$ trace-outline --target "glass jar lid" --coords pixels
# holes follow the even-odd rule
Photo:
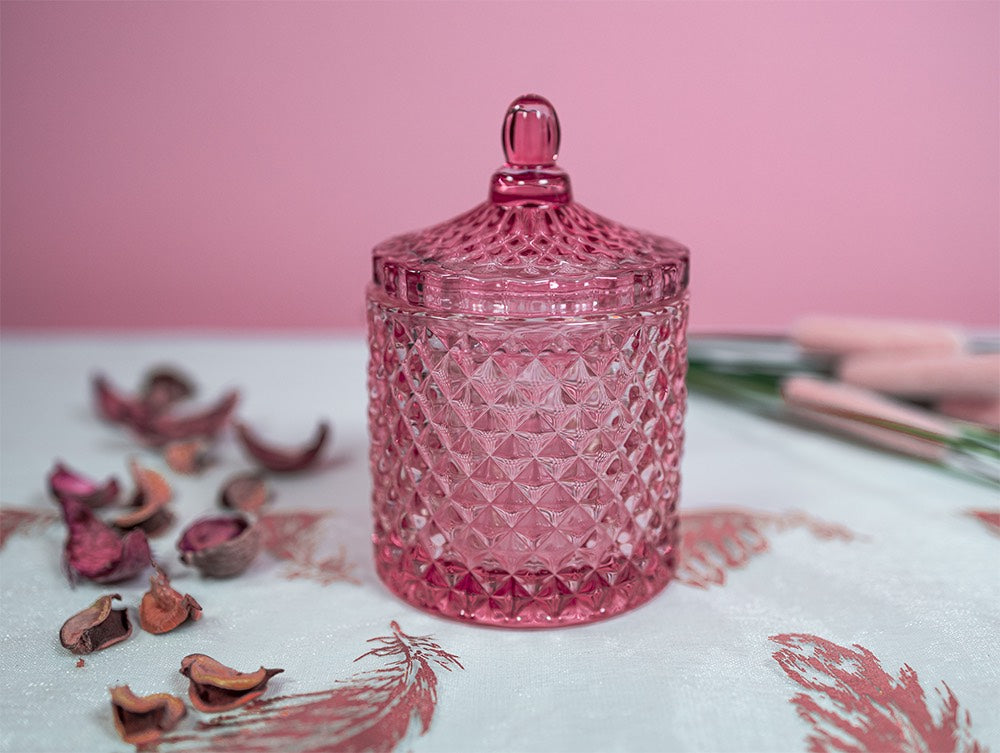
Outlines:
[[[677,301],[687,289],[689,260],[688,248],[668,238],[644,233],[602,217],[572,200],[569,176],[556,165],[560,138],[559,120],[550,102],[537,95],[524,95],[513,102],[506,113],[502,134],[506,162],[491,178],[489,199],[466,213],[430,228],[390,238],[374,248],[372,293],[381,303],[442,314],[452,313],[525,318],[578,316],[613,313],[636,309],[658,309]]]

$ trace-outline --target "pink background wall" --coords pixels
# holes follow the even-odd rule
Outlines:
[[[780,326],[807,312],[878,314],[988,325],[998,321],[1000,168],[998,121],[1000,3],[992,2],[604,3],[2,3],[2,322],[5,327],[360,328],[370,246],[386,236],[450,217],[484,198],[489,174],[500,163],[499,126],[507,102],[526,90],[543,93],[559,108],[564,136],[560,163],[571,172],[578,200],[604,214],[679,238],[694,249],[695,327]]]

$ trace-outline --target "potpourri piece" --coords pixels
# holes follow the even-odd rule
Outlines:
[[[172,587],[166,574],[160,567],[155,567],[156,572],[150,579],[150,589],[144,594],[139,607],[139,624],[145,631],[155,634],[162,634],[171,631],[188,620],[196,621],[202,617],[202,608],[198,602],[188,594],[181,594]]]
[[[304,447],[297,449],[279,448],[265,442],[244,423],[236,423],[237,434],[244,448],[253,460],[268,470],[279,473],[287,473],[305,470],[315,463],[330,434],[330,424],[324,421],[319,424],[311,441]]]
[[[176,472],[186,475],[196,475],[212,464],[213,460],[210,444],[201,437],[189,440],[179,440],[168,443],[163,449],[163,456],[170,468]]]
[[[266,687],[271,677],[284,671],[283,669],[269,669],[262,666],[256,671],[251,673],[242,673],[224,665],[209,656],[201,654],[191,654],[182,660],[180,672],[190,679],[189,696],[192,703],[198,710],[208,713],[227,711],[242,706],[259,697],[266,691]]]
[[[59,499],[68,533],[64,548],[64,561],[71,584],[81,577],[99,583],[111,583],[125,580],[136,575],[153,562],[146,535],[142,530],[132,530],[122,536],[119,532],[100,521],[84,503],[73,497]]]
[[[151,445],[159,447],[174,441],[184,440],[200,437],[212,439],[217,436],[229,421],[239,400],[239,392],[229,391],[212,406],[200,412],[181,416],[166,414],[144,417],[129,424],[139,437]]]
[[[174,367],[168,366],[159,366],[149,370],[144,378],[143,383],[140,389],[139,398],[147,411],[154,415],[163,413],[176,403],[192,397],[197,393],[193,380]]]
[[[259,552],[261,545],[260,531],[251,517],[243,513],[235,515],[206,517],[194,522],[182,534],[177,544],[181,561],[198,569],[203,575],[219,578],[233,577],[247,569]]]
[[[125,423],[132,419],[132,415],[139,409],[139,402],[122,396],[104,375],[98,374],[92,378],[92,384],[97,412],[102,419],[111,423]]]
[[[114,724],[123,741],[140,747],[152,744],[159,740],[163,734],[173,729],[186,715],[187,709],[181,699],[168,693],[159,693],[146,696],[136,696],[127,685],[110,688]]]
[[[63,625],[60,631],[60,643],[74,654],[89,654],[125,640],[132,634],[132,627],[126,609],[117,610],[112,608],[112,600],[121,600],[120,595],[116,593],[99,597],[93,604],[69,618]]]
[[[129,462],[130,471],[136,487],[130,502],[131,511],[116,518],[113,525],[122,530],[142,529],[149,535],[158,535],[173,522],[173,515],[166,507],[173,495],[170,485],[160,473],[142,466],[132,458]]]
[[[57,499],[65,497],[74,497],[91,508],[100,508],[114,503],[117,499],[120,491],[117,479],[111,476],[101,485],[57,460],[48,478],[50,492]]]
[[[273,495],[263,474],[259,472],[244,472],[231,477],[224,483],[219,495],[219,504],[225,508],[251,513],[256,513]]]
[[[180,392],[176,384],[164,384],[165,378],[161,376],[157,386],[149,386],[137,397],[129,398],[118,392],[102,374],[92,379],[98,414],[108,422],[125,425],[148,445],[159,447],[173,441],[193,439],[199,437],[214,438],[229,421],[239,399],[238,391],[229,391],[212,406],[199,412],[182,415],[174,414],[168,411],[176,402],[175,398]]]

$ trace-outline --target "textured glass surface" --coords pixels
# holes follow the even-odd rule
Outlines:
[[[552,206],[521,206],[487,201],[459,217],[422,231],[391,238],[373,249],[373,283],[387,298],[401,304],[438,312],[526,316],[556,316],[614,313],[638,307],[652,307],[677,299],[687,287],[688,249],[667,238],[645,234],[606,219],[575,202]]]
[[[688,251],[681,244],[609,221],[573,201],[568,177],[555,163],[560,131],[554,110],[545,99],[529,94],[510,106],[502,132],[507,162],[492,176],[488,201],[449,222],[387,240],[373,249],[373,279],[368,290],[370,424],[375,556],[379,575],[392,590],[416,606],[451,617],[496,625],[535,627],[579,623],[613,615],[647,600],[671,579],[676,563],[676,519],[685,394]]]
[[[369,376],[376,561],[379,574],[391,589],[412,603],[446,615],[493,624],[535,626],[581,622],[615,614],[646,600],[667,583],[676,565],[676,514],[685,394],[684,384],[686,304],[620,317],[605,316],[569,321],[526,321],[431,316],[371,302],[369,308],[371,355]]]

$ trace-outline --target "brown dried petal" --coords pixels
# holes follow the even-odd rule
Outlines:
[[[247,569],[260,550],[261,540],[259,529],[248,515],[218,516],[202,518],[189,526],[183,533],[177,544],[181,560],[186,564],[196,567],[203,575],[222,578],[235,576]]]
[[[139,746],[144,746],[157,742],[164,733],[173,729],[186,714],[186,707],[181,699],[168,693],[159,693],[146,696],[136,696],[127,685],[111,688],[111,702],[116,729],[124,742]]]
[[[129,460],[129,469],[136,487],[131,503],[132,507],[141,507],[149,505],[162,505],[167,503],[172,499],[173,493],[171,487],[162,474],[142,466],[134,459]]]
[[[140,391],[140,399],[150,414],[155,415],[162,413],[175,403],[193,396],[196,390],[191,379],[177,369],[169,366],[161,366],[152,369],[147,373]]]
[[[128,638],[133,631],[126,609],[116,610],[112,608],[112,600],[121,600],[120,594],[103,595],[90,606],[71,617],[64,623],[60,631],[60,640],[63,646],[75,654],[88,654],[105,648]]]
[[[131,531],[123,537],[116,531],[96,518],[90,509],[76,498],[68,497],[59,500],[68,529],[68,535],[64,549],[64,560],[71,583],[79,576],[101,583],[110,583],[127,579],[137,574],[152,562],[149,546],[144,532],[140,530]]]
[[[262,473],[254,472],[237,474],[226,481],[219,494],[219,502],[222,507],[247,512],[255,513],[273,496]]]
[[[172,490],[165,478],[157,472],[141,466],[133,459],[128,462],[136,488],[131,501],[132,511],[117,518],[114,522],[115,527],[125,530],[140,528],[150,535],[155,535],[169,526],[173,519],[173,514],[165,507],[172,497]]]
[[[99,484],[77,472],[60,462],[56,463],[48,478],[50,491],[57,499],[62,497],[71,496],[76,498],[91,508],[103,507],[116,501],[119,493],[119,486],[117,480],[113,477],[109,477],[103,484]]]
[[[242,444],[250,456],[266,469],[276,472],[293,472],[306,469],[315,462],[330,433],[330,425],[325,421],[320,423],[312,440],[308,445],[300,449],[282,449],[265,443],[245,424],[237,423],[236,427]]]
[[[226,711],[241,706],[264,694],[269,678],[285,670],[260,667],[256,672],[248,673],[238,672],[203,654],[192,654],[182,659],[180,672],[190,679],[189,696],[192,703],[200,711],[211,713]]]
[[[210,446],[205,440],[197,438],[190,440],[179,440],[168,443],[163,451],[164,458],[170,468],[176,472],[187,475],[192,475],[202,472],[212,461]]]
[[[158,634],[169,632],[183,623],[188,619],[197,620],[201,618],[202,608],[194,598],[187,594],[182,595],[171,586],[168,577],[160,568],[156,566],[156,572],[150,579],[150,589],[142,598],[139,610],[139,621],[142,628],[148,632]]]
[[[152,415],[147,412],[127,420],[128,425],[147,443],[154,446],[162,446],[173,441],[193,439],[198,437],[213,438],[218,434],[230,419],[232,413],[239,399],[239,393],[235,391],[228,392],[213,406],[201,412],[184,416],[175,416],[168,414]]]

